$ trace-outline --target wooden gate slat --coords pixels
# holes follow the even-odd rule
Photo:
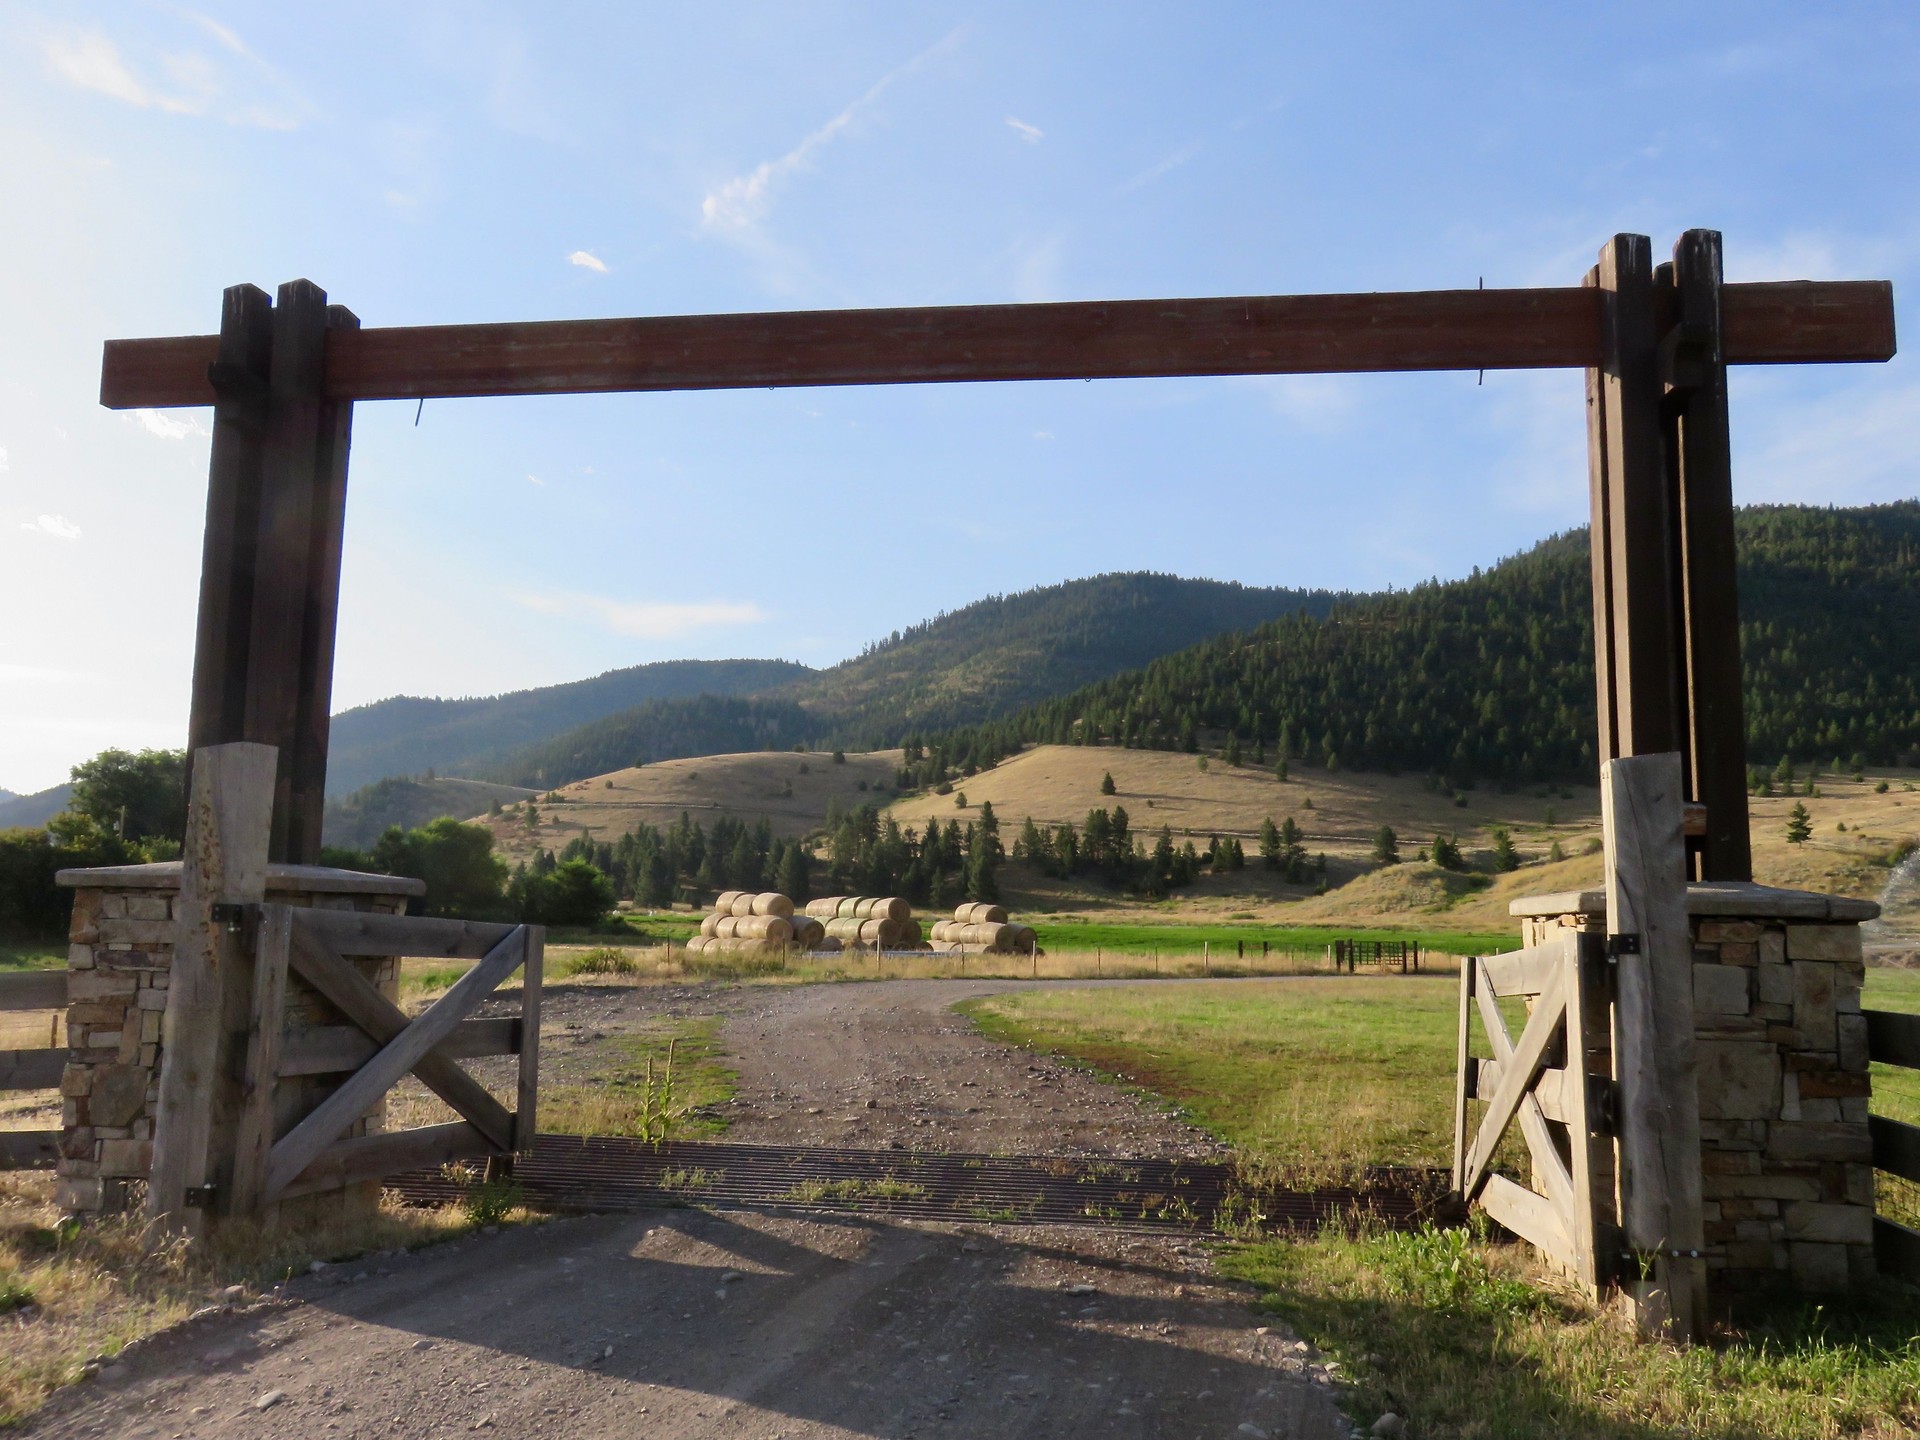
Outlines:
[[[1558,976],[1551,978],[1517,1046],[1507,1056],[1496,1056],[1511,1065],[1485,1115],[1469,1154],[1463,1196],[1470,1201],[1476,1198],[1496,1146],[1528,1096],[1527,1089],[1543,1065],[1545,1054],[1565,1006],[1564,988]],[[1490,1031],[1504,1035],[1504,1023],[1494,1008]],[[1491,995],[1477,995],[1484,1016],[1495,1003]]]
[[[531,1153],[537,1131],[540,1009],[543,983],[544,946],[544,926],[526,926],[524,935],[525,957],[522,969],[523,978],[516,1108],[514,1119],[514,1149],[518,1154]]]
[[[1494,994],[1502,998],[1539,995],[1546,987],[1546,983],[1562,960],[1558,941],[1550,944],[1479,958]]]
[[[302,915],[302,928],[339,956],[391,956],[480,959],[516,929],[514,924],[429,917],[379,915],[361,912],[311,910]]]
[[[1545,1124],[1540,1101],[1535,1091],[1542,1071],[1534,1061],[1528,1061],[1534,1072],[1512,1080],[1520,1093],[1516,1113],[1535,1168],[1545,1185],[1548,1198],[1565,1212],[1572,1204],[1572,1180]],[[1563,969],[1550,971],[1546,986],[1523,1032],[1522,1044],[1540,1028],[1542,1053],[1552,1041],[1552,1034],[1561,1022],[1571,982]],[[1501,1081],[1506,1084],[1512,1068],[1520,1063],[1494,996],[1483,989],[1477,997],[1483,1023],[1497,1063],[1506,1068]],[[1497,1085],[1481,1130],[1484,1139],[1488,1126],[1497,1123],[1503,1133],[1510,1121],[1498,1105],[1500,1091]],[[1486,1154],[1488,1164],[1500,1138],[1497,1133],[1488,1142]]]
[[[526,958],[525,931],[516,929],[424,1012],[274,1146],[269,1159],[266,1193],[269,1200],[277,1197],[387,1090],[430,1054],[435,1045]],[[502,1149],[512,1146],[511,1126]]]
[[[350,1072],[359,1068],[377,1053],[383,1041],[375,1039],[357,1025],[321,1026],[284,1037],[278,1071],[280,1078]],[[435,1049],[434,1055],[451,1060],[518,1054],[520,1044],[521,1020],[510,1017],[465,1020]]]
[[[469,1123],[462,1121],[345,1139],[328,1146],[276,1198],[284,1200],[411,1171],[434,1167],[458,1160],[498,1154],[497,1146]]]
[[[251,1012],[241,1101],[237,1121],[231,1183],[225,1207],[229,1213],[250,1215],[260,1207],[275,1127],[274,1101],[285,1022],[287,979],[290,959],[293,910],[285,905],[262,905],[255,949]]]
[[[1489,1174],[1477,1202],[1501,1225],[1568,1265],[1574,1264],[1574,1252],[1563,1227],[1561,1214],[1549,1200],[1499,1174]]]
[[[305,917],[317,912],[302,911],[294,923],[292,961],[301,976],[384,1047],[409,1027],[408,1017],[376,990],[355,968],[317,942],[307,928]],[[443,1053],[441,1043],[411,1068],[418,1079],[448,1104],[492,1138],[503,1152],[512,1144],[512,1123],[508,1112],[487,1090]]]

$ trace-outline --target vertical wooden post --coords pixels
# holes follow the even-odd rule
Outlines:
[[[278,905],[263,908],[255,945],[250,1005],[245,1028],[247,1043],[242,1091],[236,1119],[231,1178],[219,1209],[227,1215],[254,1216],[262,1209],[268,1158],[275,1138],[275,1093],[285,1025],[285,1006],[291,947],[292,907]]]
[[[1596,1132],[1596,1118],[1592,1113],[1590,1079],[1608,1048],[1609,989],[1596,974],[1606,964],[1602,938],[1562,929],[1563,958],[1558,962],[1566,969],[1570,989],[1566,1017],[1565,1104],[1573,1208],[1567,1229],[1574,1248],[1574,1278],[1594,1297],[1615,1271],[1604,1250],[1619,1243],[1612,1226],[1603,1222],[1601,1211],[1612,1177],[1608,1142]]]
[[[319,405],[314,466],[311,479],[312,501],[300,664],[294,710],[294,754],[289,773],[290,797],[286,858],[297,863],[316,863],[320,850],[330,723],[330,708],[347,493],[352,414],[352,402],[328,401]],[[326,329],[359,329],[359,320],[344,306],[328,305],[326,311]]]
[[[214,906],[258,904],[264,899],[276,757],[273,747],[243,742],[203,748],[195,757],[176,917],[176,938],[162,1036],[162,1058],[148,1199],[149,1213],[193,1234],[202,1228],[205,1206],[187,1207],[188,1194],[213,1182],[222,1159],[214,1150],[215,1110],[228,1071],[225,1049],[228,991],[239,985],[246,994],[245,937],[237,924],[213,917]]]
[[[1650,241],[1645,236],[1617,235],[1603,249],[1591,280],[1601,292],[1603,364],[1589,375],[1590,480],[1598,700],[1603,761],[1619,756],[1663,753],[1679,749],[1683,732],[1678,664],[1682,617],[1678,601],[1673,530],[1662,439],[1658,351]]]
[[[1705,1335],[1706,1322],[1700,1133],[1694,1039],[1691,942],[1686,917],[1681,762],[1677,753],[1610,760],[1601,769],[1610,947],[1617,960],[1614,1054],[1619,1090],[1622,1222],[1630,1251],[1650,1264],[1645,1278],[1627,1284],[1641,1329],[1688,1341]]]
[[[1454,1133],[1453,1191],[1457,1194],[1464,1194],[1466,1178],[1468,1104],[1473,1088],[1469,1082],[1471,1024],[1475,1006],[1475,986],[1479,960],[1474,956],[1465,956],[1461,967],[1458,1017]]]
[[[242,284],[224,292],[218,358],[209,373],[216,393],[210,460],[188,742],[189,759],[203,747],[243,740],[260,494],[260,463],[272,335],[272,302],[263,290]]]
[[[516,1109],[513,1140],[516,1153],[523,1156],[531,1154],[537,1131],[537,1108],[541,1005],[544,956],[544,926],[526,926],[524,930],[525,956],[522,966],[521,1026]]]
[[[1661,345],[1665,440],[1676,504],[1684,624],[1687,733],[1681,738],[1689,758],[1690,798],[1706,806],[1707,831],[1698,844],[1698,877],[1707,880],[1750,880],[1752,876],[1746,781],[1746,757],[1725,361],[1721,325],[1722,255],[1718,231],[1688,230],[1676,244],[1672,268],[1674,326]]]

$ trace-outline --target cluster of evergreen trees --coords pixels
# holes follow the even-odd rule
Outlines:
[[[801,841],[776,839],[766,818],[751,824],[732,816],[717,817],[710,832],[684,810],[676,822],[662,829],[642,822],[613,842],[599,842],[577,836],[560,853],[558,859],[589,862],[609,877],[615,895],[648,906],[663,906],[682,899],[702,899],[725,889],[777,890],[802,903],[811,895],[811,860]]]
[[[833,801],[828,814],[826,851],[829,889],[841,893],[903,896],[915,905],[943,911],[965,900],[998,901],[997,869],[1006,856],[992,804],[984,804],[964,828],[956,817],[943,825],[931,818],[921,834],[867,804],[845,812]]]
[[[986,766],[1032,742],[1077,743],[1195,751],[1204,735],[1295,763],[1386,771],[1431,770],[1459,789],[1481,781],[1591,780],[1595,772],[1590,572],[1586,530],[1558,535],[1486,572],[1335,605],[1325,616],[1298,612],[1244,633],[1222,636],[999,721],[923,741],[925,754],[952,770]],[[1749,752],[1753,757],[1849,755],[1880,765],[1920,761],[1920,517],[1920,501],[1850,510],[1758,506],[1738,512],[1739,579]]]

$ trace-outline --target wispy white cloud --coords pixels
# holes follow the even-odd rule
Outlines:
[[[1736,492],[1743,502],[1763,501],[1853,504],[1884,501],[1915,494],[1914,456],[1920,453],[1920,384],[1847,386],[1810,400],[1789,395],[1787,378],[1741,376],[1733,394]]]
[[[604,274],[609,272],[609,267],[599,257],[585,250],[577,250],[567,255],[566,260],[571,265]]]
[[[719,601],[695,602],[636,602],[572,592],[524,593],[513,597],[522,605],[536,612],[562,618],[587,618],[615,633],[650,640],[674,639],[698,629],[756,623],[771,618],[753,602]]]
[[[540,477],[532,473],[528,473],[526,478],[534,486],[544,488],[546,482]]]
[[[716,186],[700,202],[703,228],[722,235],[737,235],[754,229],[770,211],[775,190],[791,174],[806,167],[825,146],[854,129],[857,123],[892,85],[919,69],[932,58],[956,46],[964,36],[962,26],[885,75],[860,96],[786,152]]]
[[[1171,153],[1158,162],[1134,175],[1116,187],[1115,194],[1122,195],[1150,184],[1190,161],[1203,147],[1200,142],[1194,142]]]
[[[79,526],[62,515],[40,514],[35,521],[22,523],[22,529],[43,534],[65,541],[77,541],[83,534]]]
[[[193,438],[203,439],[210,438],[211,431],[197,416],[184,413],[176,415],[152,409],[135,409],[127,413],[127,418],[158,438],[175,441]]]
[[[165,6],[160,23],[185,27],[186,33],[147,36],[139,60],[133,59],[100,24],[47,31],[40,40],[43,57],[53,73],[73,86],[138,108],[185,116],[214,118],[229,124],[279,130],[295,129],[311,112],[311,106],[295,92],[284,76],[224,24],[191,10]],[[216,55],[199,46],[208,38],[225,54]]]
[[[1038,144],[1044,137],[1044,132],[1038,127],[1009,115],[1004,122],[1015,131],[1022,140],[1029,144]]]

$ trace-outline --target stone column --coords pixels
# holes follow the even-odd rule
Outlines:
[[[174,947],[173,903],[179,891],[180,863],[167,863],[61,871],[57,881],[76,890],[70,930],[67,1021],[69,1056],[61,1082],[63,1135],[57,1169],[56,1202],[69,1213],[89,1214],[133,1209],[149,1168],[162,1053],[160,1042]],[[266,899],[271,903],[398,914],[425,888],[419,880],[306,866],[270,865]],[[287,1024],[292,1030],[345,1022],[324,999],[294,976],[288,982]],[[284,1082],[278,1100],[285,1127],[338,1080],[319,1076]],[[398,997],[398,962],[390,957],[355,961],[388,998]],[[379,1130],[385,1107],[382,1101],[351,1133]],[[355,1209],[377,1202],[377,1186],[343,1199]]]
[[[1690,884],[1687,909],[1694,943],[1693,983],[1707,1258],[1716,1286],[1735,1291],[1783,1281],[1806,1293],[1831,1293],[1874,1274],[1872,1146],[1867,1121],[1870,1085],[1860,993],[1864,973],[1859,926],[1880,912],[1872,902],[1737,882]],[[1527,945],[1541,944],[1558,927],[1605,931],[1605,893],[1596,890],[1530,898],[1512,903]]]

